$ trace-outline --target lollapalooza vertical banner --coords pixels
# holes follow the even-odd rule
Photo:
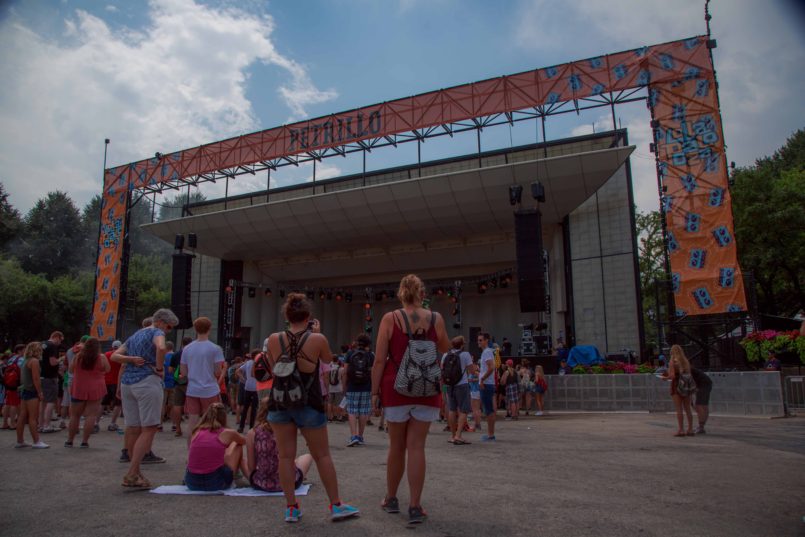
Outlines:
[[[747,310],[743,281],[737,258],[724,141],[712,60],[705,39],[689,42],[688,51],[667,57],[668,67],[679,71],[681,77],[649,86],[649,102],[655,122],[654,136],[658,158],[658,173],[663,187],[662,208],[667,230],[667,247],[670,259],[673,292],[677,316],[746,311]]]

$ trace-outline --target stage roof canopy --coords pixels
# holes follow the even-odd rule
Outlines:
[[[515,183],[523,186],[523,207],[534,206],[529,185],[537,179],[545,186],[546,203],[540,204],[545,229],[557,223],[585,201],[610,178],[634,150],[633,145],[426,176],[295,197],[148,224],[143,228],[171,244],[175,235],[193,233],[198,237],[198,253],[218,258],[258,261],[265,275],[277,281],[303,281],[353,275],[369,266],[378,273],[444,266],[446,255],[455,256],[455,265],[472,265],[487,262],[512,262],[514,225],[507,187]],[[482,237],[493,238],[485,243],[505,242],[509,246],[490,255],[495,259],[484,259],[484,248],[467,248]],[[396,258],[419,259],[422,266],[407,267]]]

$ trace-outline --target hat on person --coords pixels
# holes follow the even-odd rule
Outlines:
[[[513,366],[514,363],[512,359],[509,359],[505,362],[507,366]]]
[[[81,343],[84,343],[90,339],[90,337],[89,335],[85,335],[81,337],[80,340]]]
[[[120,347],[121,345],[122,347],[122,342],[118,340],[115,340],[112,344],[112,348],[115,349]]]

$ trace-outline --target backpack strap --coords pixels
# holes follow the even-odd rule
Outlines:
[[[403,318],[407,335],[410,341],[412,338],[412,334],[410,324],[407,316],[404,310],[402,308],[399,310]]]
[[[281,353],[280,356],[288,354],[287,353],[287,348],[285,343],[282,337],[283,334],[279,334],[278,337],[281,349]]]
[[[436,313],[432,311],[431,312],[431,318],[429,326],[429,332],[430,330],[430,329],[434,328],[435,324],[435,317]]]

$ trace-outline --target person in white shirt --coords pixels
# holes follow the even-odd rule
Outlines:
[[[221,347],[209,340],[209,333],[212,326],[211,319],[204,317],[199,317],[194,321],[193,326],[197,336],[196,340],[185,347],[182,351],[180,363],[180,374],[187,379],[186,395],[184,408],[189,417],[188,422],[189,430],[193,431],[201,416],[211,404],[221,401],[220,396],[220,384],[225,374],[226,364]],[[188,435],[188,446],[192,436]]]
[[[487,420],[487,434],[482,437],[482,441],[495,441],[495,421],[496,417],[495,404],[495,356],[494,349],[489,346],[490,335],[487,333],[480,333],[477,339],[477,343],[482,351],[480,362],[480,378],[482,411]]]

